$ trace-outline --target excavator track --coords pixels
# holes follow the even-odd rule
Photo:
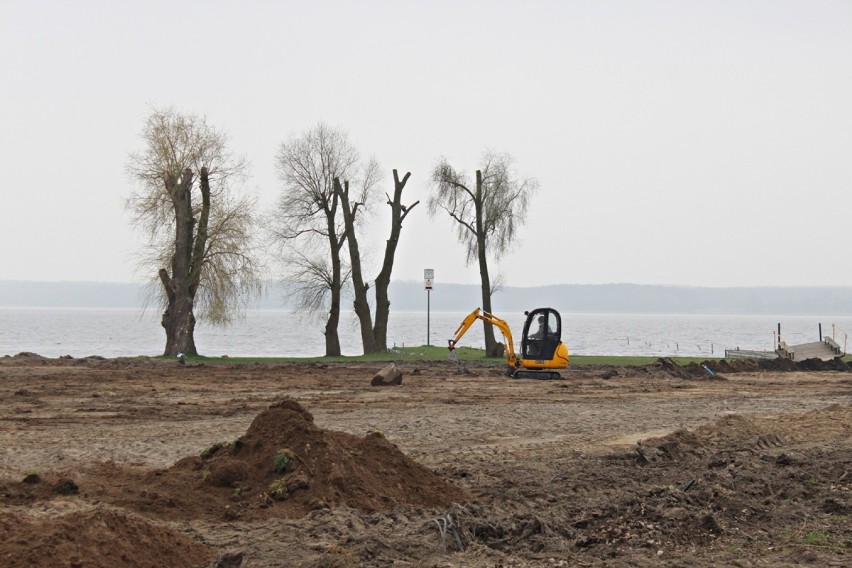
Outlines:
[[[516,369],[510,376],[511,378],[516,379],[550,380],[559,380],[563,378],[559,372],[546,370]]]

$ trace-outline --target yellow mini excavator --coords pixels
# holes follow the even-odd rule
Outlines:
[[[559,312],[551,308],[538,308],[524,313],[527,317],[524,325],[520,354],[515,353],[512,333],[506,321],[477,308],[465,318],[449,341],[450,359],[458,362],[454,347],[475,321],[482,320],[498,328],[503,335],[508,368],[507,373],[511,378],[558,379],[562,377],[555,369],[565,369],[569,363],[569,356],[567,346],[561,342],[561,318]]]

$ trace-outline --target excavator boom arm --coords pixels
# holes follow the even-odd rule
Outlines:
[[[478,307],[464,319],[454,334],[453,338],[448,340],[450,350],[454,349],[457,343],[477,320],[482,320],[498,328],[504,337],[507,360],[511,365],[516,359],[512,335],[510,328],[506,321],[482,310]]]

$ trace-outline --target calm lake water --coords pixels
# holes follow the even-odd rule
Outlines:
[[[820,322],[824,335],[831,336],[833,323],[852,332],[852,317],[810,316],[572,314],[563,313],[563,339],[573,355],[632,355],[721,357],[726,349],[773,350],[773,332],[781,322],[783,337],[790,344],[818,341]],[[27,351],[50,357],[99,355],[108,357],[162,354],[164,335],[157,314],[136,309],[60,309],[0,308],[0,356]],[[223,328],[197,325],[196,342],[199,352],[211,356],[321,356],[324,352],[323,323],[283,310],[259,310],[248,312],[243,320]],[[419,346],[427,343],[427,312],[392,312],[389,324],[389,343],[401,346]],[[430,344],[444,347],[466,314],[459,312],[431,312],[430,317]],[[361,354],[359,330],[353,314],[347,312],[342,318],[340,333],[343,353],[347,355]],[[484,347],[482,324],[476,323],[459,344],[464,346]],[[502,314],[519,341],[524,319],[523,313]]]

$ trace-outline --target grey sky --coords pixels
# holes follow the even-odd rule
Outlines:
[[[364,155],[374,154],[384,168],[386,188],[392,187],[391,169],[412,172],[405,200],[427,199],[429,172],[441,155],[472,174],[485,147],[513,154],[519,172],[537,177],[541,185],[519,245],[498,268],[507,285],[624,282],[724,286],[755,285],[852,285],[849,263],[852,229],[852,1],[809,1],[367,2],[110,2],[0,0],[0,135],[2,279],[141,281],[130,260],[138,242],[123,206],[131,183],[124,170],[128,153],[139,148],[139,132],[152,104],[200,114],[230,133],[232,148],[252,161],[249,187],[268,209],[280,191],[272,160],[282,140],[321,121],[345,128]],[[424,202],[407,218],[393,278],[421,280],[424,268],[435,268],[437,282],[477,283],[478,268],[467,266],[448,219],[429,219]],[[388,226],[387,208],[378,207],[369,232],[377,265]]]

